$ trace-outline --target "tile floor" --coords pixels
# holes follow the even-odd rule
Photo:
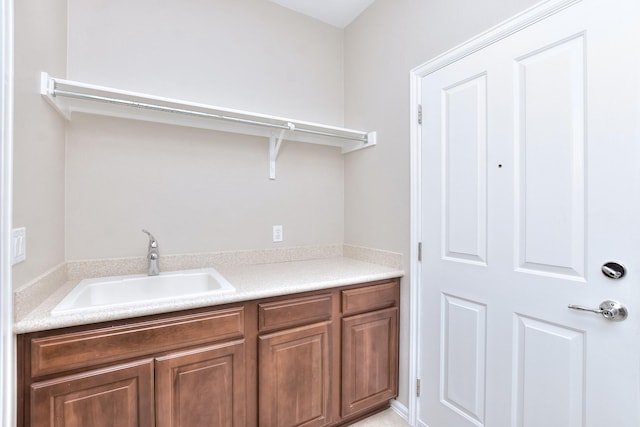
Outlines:
[[[396,412],[391,409],[387,409],[387,410],[352,425],[352,427],[407,427],[410,425],[400,417]]]

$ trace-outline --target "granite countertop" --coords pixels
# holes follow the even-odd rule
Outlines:
[[[368,260],[356,259],[346,256],[331,256],[322,258],[251,264],[221,264],[209,263],[207,267],[212,267],[219,271],[235,288],[234,292],[217,294],[207,297],[185,297],[167,301],[147,301],[134,306],[116,309],[112,308],[97,309],[88,313],[52,316],[50,311],[79,283],[80,279],[68,280],[48,294],[40,295],[40,300],[29,302],[33,308],[15,319],[14,332],[18,334],[141,316],[244,301],[329,288],[385,279],[401,277],[405,273],[396,265],[385,265]],[[31,295],[29,299],[38,299]]]

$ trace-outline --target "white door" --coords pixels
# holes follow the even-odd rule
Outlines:
[[[421,126],[421,240],[423,244],[417,372],[422,384],[417,408],[419,425],[433,427],[567,427],[640,427],[640,83],[640,2],[636,0],[549,2],[563,7],[519,17],[481,39],[495,41],[475,51],[473,41],[463,47],[468,54],[459,58],[454,51],[423,68],[419,88],[424,120]],[[571,303],[595,309],[605,300],[615,300],[628,308],[628,317],[622,321],[607,320],[603,315],[567,308]],[[617,280],[605,276],[600,268],[610,260],[624,265],[625,275]]]

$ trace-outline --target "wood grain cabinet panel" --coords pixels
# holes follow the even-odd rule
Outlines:
[[[344,316],[366,312],[398,305],[399,299],[399,288],[397,280],[387,282],[354,289],[346,290],[342,292],[342,310]]]
[[[139,356],[220,340],[242,337],[244,330],[244,308],[240,307],[203,313],[191,314],[127,325],[101,328],[93,330],[31,339],[31,373],[34,377],[102,364]]]
[[[398,369],[398,308],[392,308],[344,318],[342,322],[343,329],[342,344],[342,404],[341,413],[343,417],[353,414],[386,402],[397,395]]]
[[[264,303],[260,303],[258,309],[259,331],[264,332],[285,327],[292,327],[331,319],[332,311],[332,294],[323,294],[314,296],[291,299],[276,302]]]
[[[329,404],[330,400],[330,322],[324,322],[273,333],[259,337],[259,427],[292,427],[296,426],[315,427],[329,425],[331,421]]]
[[[157,418],[156,427],[201,427],[205,426],[228,427],[245,427],[245,371],[244,340],[233,342],[210,346],[172,354],[156,359],[156,398],[157,412],[164,415]]]
[[[107,368],[35,383],[31,385],[31,426],[42,427],[154,427],[153,371],[153,359],[147,359],[141,361],[118,365]]]

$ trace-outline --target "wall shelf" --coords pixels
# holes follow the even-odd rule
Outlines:
[[[376,145],[376,133],[343,128],[232,109],[150,95],[55,78],[43,72],[41,78],[41,94],[69,121],[73,112],[77,112],[176,125],[265,137],[269,138],[269,162],[270,178],[275,179],[275,162],[283,140],[340,147],[346,153]]]

